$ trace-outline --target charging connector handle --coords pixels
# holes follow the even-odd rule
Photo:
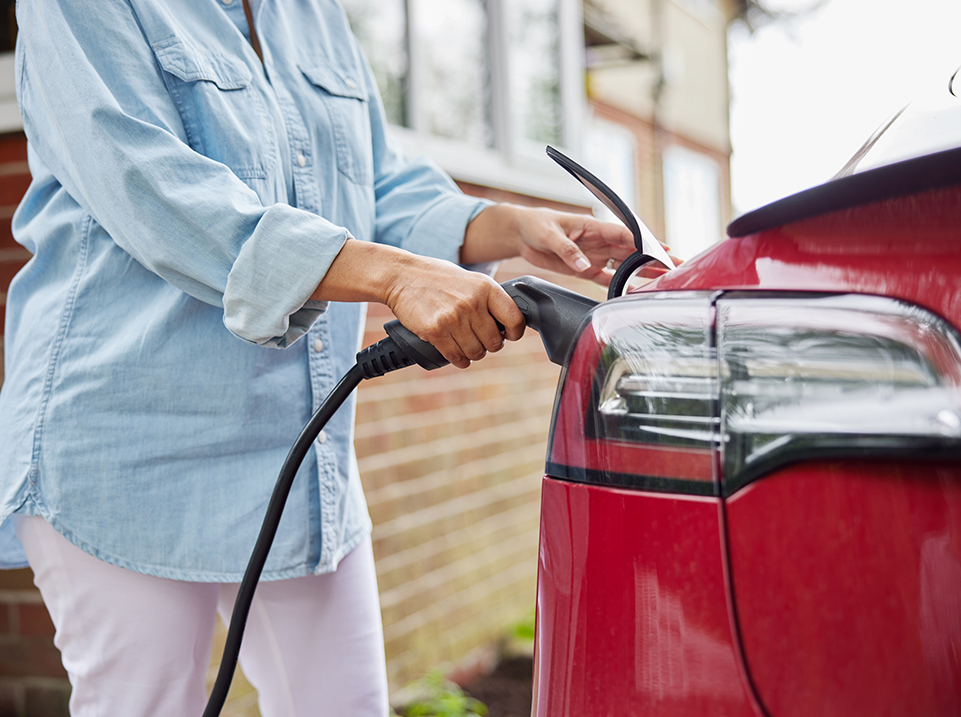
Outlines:
[[[540,334],[548,357],[553,363],[563,366],[578,329],[586,314],[600,302],[528,274],[500,284],[518,307],[524,316],[527,326]],[[405,327],[395,319],[384,326],[389,338],[364,350],[357,356],[358,364],[364,366],[365,377],[369,378],[386,372],[377,373],[381,367],[404,361],[415,363],[429,371],[445,365],[449,362],[437,349]]]
[[[533,276],[522,276],[505,282],[501,285],[515,302],[525,318],[527,325],[539,333],[549,359],[557,365],[564,366],[578,329],[589,311],[600,302]]]

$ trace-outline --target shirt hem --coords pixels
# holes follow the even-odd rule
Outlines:
[[[315,570],[309,574],[318,575],[333,572],[335,572],[341,561],[371,534],[371,525],[365,525],[350,538],[342,543],[340,548],[329,562],[323,564],[319,564]]]
[[[188,582],[217,583],[240,583],[245,572],[190,571],[160,566],[141,564],[115,556],[95,547],[76,535],[43,509],[36,502],[37,508],[37,515],[45,520],[63,537],[69,542],[86,553],[97,559],[120,568],[155,577]],[[370,533],[370,526],[364,526],[343,543],[338,553],[338,557],[329,564],[312,569],[306,561],[282,569],[266,570],[261,574],[260,581],[268,582],[334,572],[339,562]]]

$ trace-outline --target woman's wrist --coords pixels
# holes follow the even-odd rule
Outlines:
[[[348,239],[328,269],[324,277],[311,296],[312,300],[351,302],[373,302],[387,304],[389,298],[394,291],[399,277],[403,275],[406,269],[417,257],[403,250],[390,246]]]
[[[461,264],[476,264],[506,259],[519,255],[521,247],[521,230],[522,214],[530,209],[517,205],[500,203],[489,206],[476,215],[467,226],[463,244],[460,251],[459,259]]]

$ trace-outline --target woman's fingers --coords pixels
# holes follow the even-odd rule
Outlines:
[[[522,244],[521,254],[534,265],[561,273],[577,275],[605,285],[610,281],[609,272],[605,271],[611,259],[618,263],[634,252],[633,236],[630,231],[622,225],[599,221],[592,216],[559,212],[543,209],[537,209],[524,212],[524,221],[520,224]]]
[[[447,262],[423,259],[411,270],[407,271],[391,294],[387,303],[401,322],[422,339],[430,343],[451,363],[460,368],[465,368],[488,353],[501,350],[505,338],[517,341],[524,333],[524,317],[503,289],[486,275],[470,272]]]

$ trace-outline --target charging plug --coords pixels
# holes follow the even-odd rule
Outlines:
[[[509,280],[501,285],[515,302],[525,318],[528,327],[539,333],[550,362],[565,367],[568,353],[575,339],[579,328],[585,317],[599,302],[595,300],[544,280],[528,275]]]
[[[586,314],[600,302],[533,276],[523,276],[505,282],[501,285],[514,301],[524,316],[527,326],[539,333],[549,359],[554,363],[563,366],[578,329]],[[421,339],[395,319],[384,325],[388,337],[357,354],[357,363],[366,378],[372,378],[416,363],[426,370],[432,370],[448,364],[446,358],[429,343]]]

